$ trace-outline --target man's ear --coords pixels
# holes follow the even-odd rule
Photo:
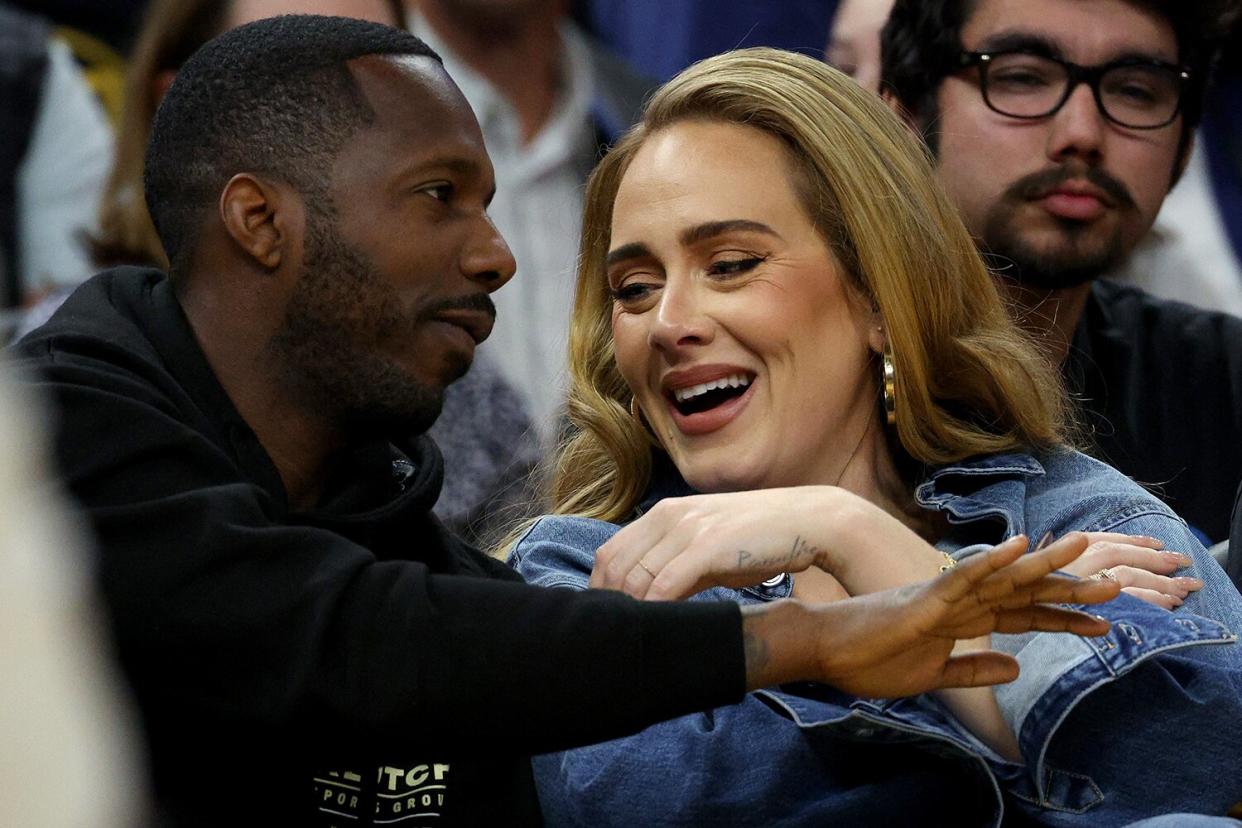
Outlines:
[[[912,114],[898,99],[891,89],[887,87],[882,87],[879,92],[879,95],[884,102],[900,119],[917,132],[920,130]]]
[[[287,189],[248,173],[239,173],[232,177],[222,191],[219,202],[220,217],[228,234],[239,247],[264,269],[273,270],[279,267],[290,243],[291,217],[297,210],[292,193]]]

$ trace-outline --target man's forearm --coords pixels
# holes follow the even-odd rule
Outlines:
[[[795,600],[784,600],[766,604],[742,606],[742,629],[747,691],[791,681],[808,679],[818,672],[817,657],[817,636],[825,635],[825,629],[815,624],[812,614],[803,603]]]

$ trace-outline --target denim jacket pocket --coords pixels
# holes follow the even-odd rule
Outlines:
[[[1082,814],[1102,803],[1104,799],[1103,793],[1097,784],[1088,776],[1061,770],[1045,765],[1042,789],[1042,795],[1028,779],[1011,786],[1008,793],[1039,808],[1059,811],[1075,814]]]

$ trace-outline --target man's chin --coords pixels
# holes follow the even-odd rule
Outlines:
[[[998,276],[1029,288],[1052,290],[1073,288],[1093,281],[1119,264],[1123,257],[1123,248],[1118,233],[1096,228],[1078,226],[1073,228],[1063,227],[1052,232],[1042,231],[1038,240],[1030,240],[1011,232],[990,233],[985,236],[985,248],[989,265]]]

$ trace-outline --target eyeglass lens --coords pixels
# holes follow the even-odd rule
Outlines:
[[[984,66],[984,87],[988,104],[1002,114],[1018,117],[1038,118],[1050,115],[1062,104],[1070,77],[1067,67],[1052,59],[1023,53],[994,55]],[[1108,117],[1121,124],[1133,127],[1150,127],[1162,125],[1173,118],[1178,108],[1180,89],[1178,75],[1168,68],[1145,64],[1129,65],[1121,64],[1107,69],[1098,80],[1098,100]]]

